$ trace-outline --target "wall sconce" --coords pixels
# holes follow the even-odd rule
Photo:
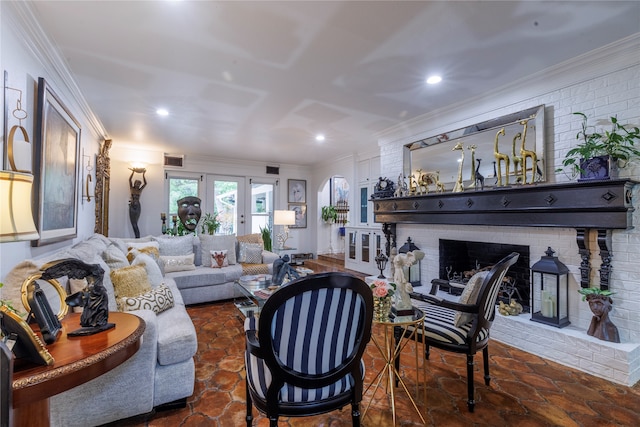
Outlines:
[[[31,173],[31,150],[30,143],[27,131],[22,125],[22,121],[28,117],[28,113],[22,109],[22,91],[5,85],[5,100],[7,99],[9,89],[19,93],[19,97],[16,101],[16,107],[12,112],[13,117],[19,121],[19,124],[12,126],[8,133],[7,144],[7,154],[10,170],[14,172],[27,173]],[[16,133],[18,130],[22,135],[22,139],[16,139]],[[5,70],[5,84],[7,80],[7,73]],[[18,158],[18,165],[15,163]],[[24,166],[22,169],[18,166]]]
[[[540,260],[531,267],[532,279],[532,313],[531,320],[537,322],[561,328],[570,324],[568,317],[568,277],[569,269],[554,256],[554,251],[549,247],[546,252],[546,256],[542,256]]]
[[[87,202],[91,202],[91,198],[94,197],[94,191],[91,190],[90,185],[92,182],[92,175],[93,167],[91,164],[91,156],[84,154],[84,149],[83,147],[82,156],[82,164],[86,172],[86,175],[83,175],[82,197],[82,203],[84,203],[85,198]]]
[[[295,211],[283,210],[274,210],[274,225],[283,225],[283,233],[277,235],[277,240],[279,244],[279,249],[284,250],[286,241],[289,237],[289,225],[295,225]]]

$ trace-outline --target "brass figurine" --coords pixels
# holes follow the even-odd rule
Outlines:
[[[457,192],[464,192],[463,178],[462,177],[464,161],[464,149],[463,145],[460,140],[454,147],[451,151],[461,151],[461,157],[458,172],[458,176],[452,192],[456,193]]]
[[[521,169],[522,167],[522,157],[516,155],[516,151],[515,149],[517,140],[522,139],[522,135],[519,131],[514,137],[512,141],[512,154],[511,158],[513,162],[514,170],[514,174],[517,178],[521,173],[518,168],[519,164]]]
[[[521,168],[522,170],[522,183],[527,185],[527,158],[531,158],[531,171],[532,171],[530,183],[534,183],[535,179],[537,163],[537,155],[535,151],[527,150],[525,149],[526,137],[529,119],[525,119],[520,121],[520,122],[524,127],[522,134],[522,143],[520,152],[522,160]]]
[[[471,161],[470,165],[471,169],[471,182],[468,188],[475,188],[476,184],[476,178],[475,157],[475,151],[477,147],[477,145],[472,145],[466,148],[471,151]]]
[[[435,174],[434,179],[436,188],[435,192],[438,193],[442,193],[446,191],[444,184],[440,181],[439,176],[440,171],[436,171]]]
[[[495,137],[494,144],[494,156],[497,162],[497,186],[502,186],[502,168],[501,164],[504,160],[506,166],[505,177],[506,183],[505,185],[509,186],[510,163],[510,159],[508,155],[503,153],[500,153],[498,148],[499,140],[499,135],[505,136],[505,128],[501,128],[497,133]]]

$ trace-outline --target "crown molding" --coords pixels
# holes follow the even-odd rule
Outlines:
[[[614,72],[634,66],[640,65],[640,32],[639,32],[615,42],[558,64],[520,79],[491,92],[470,98],[462,102],[450,105],[444,108],[435,110],[382,131],[375,134],[379,146],[393,142],[397,142],[410,136],[414,136],[424,130],[433,127],[434,122],[438,122],[438,127],[473,119],[467,115],[469,111],[479,111],[498,110],[510,105],[525,102],[529,99]],[[442,123],[442,118],[446,118],[447,124]]]
[[[53,86],[59,88],[58,92],[66,93],[72,97],[72,101],[84,116],[97,135],[108,140],[108,133],[100,120],[90,107],[64,59],[60,53],[59,49],[48,37],[37,19],[30,2],[13,2],[3,2],[4,12],[8,18],[5,22],[9,24],[14,32],[24,41],[26,47],[37,61],[41,64]]]

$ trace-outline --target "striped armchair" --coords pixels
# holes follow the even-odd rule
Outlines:
[[[348,274],[332,272],[307,276],[296,280],[274,292],[262,308],[259,318],[248,317],[245,324],[246,336],[245,366],[246,370],[247,412],[246,419],[248,427],[252,425],[252,405],[268,416],[271,426],[277,426],[279,416],[298,417],[327,413],[351,403],[353,426],[360,426],[359,405],[362,397],[364,372],[362,357],[366,345],[370,339],[373,307],[372,291],[362,280]]]
[[[423,310],[425,314],[425,334],[423,338],[421,328],[415,338],[419,340],[425,339],[426,347],[425,359],[428,359],[430,346],[453,352],[466,354],[467,360],[467,370],[468,406],[469,412],[473,412],[475,407],[474,394],[474,355],[478,350],[482,350],[483,354],[485,384],[488,386],[490,382],[488,349],[489,331],[495,317],[495,308],[500,287],[508,269],[517,262],[520,254],[513,252],[493,266],[491,270],[486,274],[479,273],[476,292],[469,290],[478,295],[465,303],[448,301],[435,296],[412,293],[413,305]],[[395,361],[397,369],[400,365],[399,356]],[[467,286],[472,286],[473,277]]]

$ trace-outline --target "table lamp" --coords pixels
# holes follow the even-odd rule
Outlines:
[[[295,225],[295,212],[287,210],[274,210],[274,225],[283,225],[283,233],[281,233],[276,236],[279,243],[280,249],[284,249],[286,240],[289,238],[289,225]]]
[[[32,215],[31,192],[33,181],[33,175],[26,173],[7,171],[0,171],[0,191],[3,212],[0,223],[0,242],[6,242],[32,240],[38,239],[39,235],[36,229]]]

